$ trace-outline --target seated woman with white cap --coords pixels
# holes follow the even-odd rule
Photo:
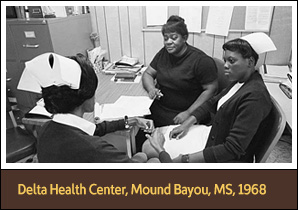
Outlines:
[[[204,162],[253,162],[253,156],[259,144],[262,144],[262,136],[270,119],[268,117],[272,107],[270,95],[261,76],[255,68],[259,57],[258,54],[276,49],[271,39],[265,33],[254,33],[247,36],[229,41],[223,45],[224,54],[223,59],[225,63],[225,73],[232,82],[230,86],[206,102],[194,111],[188,119],[170,132],[170,138],[180,138],[186,134],[192,125],[201,123],[207,119],[211,120],[212,126],[208,136],[205,148],[201,151],[190,154],[186,154],[180,155],[172,161],[177,162],[193,163]],[[143,147],[143,152],[152,151],[152,147],[159,153],[164,151],[164,136],[159,134],[157,129],[151,136],[147,135],[148,140],[146,143],[147,147]],[[198,139],[198,141],[206,141],[206,139]]]
[[[39,162],[71,162],[75,163],[80,162],[95,162],[99,163],[104,162],[120,163],[129,162],[147,162],[147,155],[143,153],[137,153],[134,157],[129,158],[126,153],[120,151],[110,144],[99,137],[107,133],[125,129],[126,125],[136,125],[142,128],[148,129],[147,120],[139,118],[124,118],[126,119],[110,122],[104,122],[98,125],[83,119],[84,112],[94,112],[95,94],[98,83],[97,77],[92,66],[85,56],[79,54],[68,58],[52,53],[45,53],[26,63],[26,67],[21,79],[21,86],[28,86],[24,89],[35,92],[41,92],[44,100],[46,110],[53,114],[53,119],[45,124],[41,129],[38,136],[37,155]]]

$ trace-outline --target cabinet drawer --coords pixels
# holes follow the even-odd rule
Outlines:
[[[51,39],[49,33],[48,27],[46,24],[42,25],[34,24],[35,25],[25,24],[23,25],[11,25],[11,29],[13,37],[14,37],[16,49],[17,50],[19,55],[19,59],[22,61],[27,61],[43,53],[48,52],[52,52],[53,50]]]

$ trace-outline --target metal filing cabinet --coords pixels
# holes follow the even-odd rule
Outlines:
[[[6,63],[7,77],[12,78],[8,85],[10,90],[10,94],[16,97],[19,108],[25,113],[33,107],[40,96],[37,94],[30,93],[26,91],[17,90],[18,83],[25,66],[25,62],[30,60],[39,55],[46,52],[54,52],[58,54],[66,56],[73,55],[77,53],[82,53],[86,55],[86,50],[94,47],[89,37],[92,32],[90,14],[83,14],[85,15],[72,16],[61,18],[50,18],[46,19],[42,18],[22,19],[7,19],[6,34],[7,39],[6,42]]]

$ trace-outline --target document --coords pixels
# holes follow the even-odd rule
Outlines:
[[[247,6],[246,9],[245,28],[245,30],[256,31],[264,31],[268,32],[270,27],[272,16],[273,6]]]
[[[122,119],[125,115],[129,117],[135,117],[149,115],[151,114],[150,109],[149,109],[153,101],[152,99],[151,99],[147,96],[121,96],[115,103],[111,104],[104,104],[100,105],[97,103],[95,103],[94,113],[94,117],[97,122],[100,122],[105,120],[109,120]]]
[[[276,82],[280,83],[281,82],[285,82],[288,78],[288,76],[287,76],[290,72],[289,66],[285,65],[280,66],[276,65],[272,65],[262,64],[264,65],[260,66],[259,71],[262,76],[264,81],[267,82]]]
[[[202,151],[205,147],[207,140],[211,127],[212,126],[198,125],[193,125],[189,130],[186,136],[178,140],[174,139],[169,140],[169,135],[172,130],[179,125],[170,125],[172,126],[168,126],[168,128],[164,134],[165,138],[165,140],[164,147],[166,152],[168,152],[172,159],[177,157],[181,154],[187,154],[194,153],[200,151]]]
[[[38,105],[37,105],[27,113],[26,112],[25,117],[30,118],[52,118],[52,114],[47,111],[44,106]]]
[[[234,6],[210,6],[208,16],[206,28],[206,33],[211,34],[223,36],[227,36],[228,34],[229,29]]]
[[[146,18],[147,26],[151,26],[162,25],[167,21],[168,13],[168,7],[166,6],[146,6]]]
[[[195,32],[199,33],[201,32],[202,12],[202,6],[180,6],[179,9],[179,15],[185,19],[185,23],[187,23],[187,27],[189,32]]]

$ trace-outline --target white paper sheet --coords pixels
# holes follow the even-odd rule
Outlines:
[[[268,32],[269,31],[272,15],[273,7],[271,6],[247,6],[246,9],[245,29],[245,30],[256,31],[264,31]]]
[[[99,122],[105,120],[111,120],[123,118],[126,114],[129,117],[142,116],[151,114],[150,110],[149,109],[153,101],[147,96],[122,96],[113,104],[104,104],[100,105],[97,103],[95,103],[94,116],[96,121]]]
[[[228,34],[229,29],[234,6],[210,6],[208,16],[206,28],[206,33],[211,34],[223,36],[227,36]]]
[[[151,26],[162,25],[166,23],[168,14],[168,10],[167,6],[146,6],[146,14],[147,26]]]
[[[179,16],[180,16],[185,19],[185,22],[187,26],[188,31],[191,32],[196,32],[200,33],[201,31],[201,26],[202,10],[202,6],[180,6],[179,9]]]
[[[197,152],[203,150],[205,147],[207,140],[211,127],[212,126],[197,125],[193,125],[189,130],[186,136],[178,140],[174,139],[169,140],[169,134],[173,129],[174,128],[178,126],[179,125],[170,125],[172,126],[168,126],[168,128],[164,135],[165,136],[165,140],[164,147],[166,151],[167,152],[168,152],[172,159],[180,155],[181,154],[188,154]]]

